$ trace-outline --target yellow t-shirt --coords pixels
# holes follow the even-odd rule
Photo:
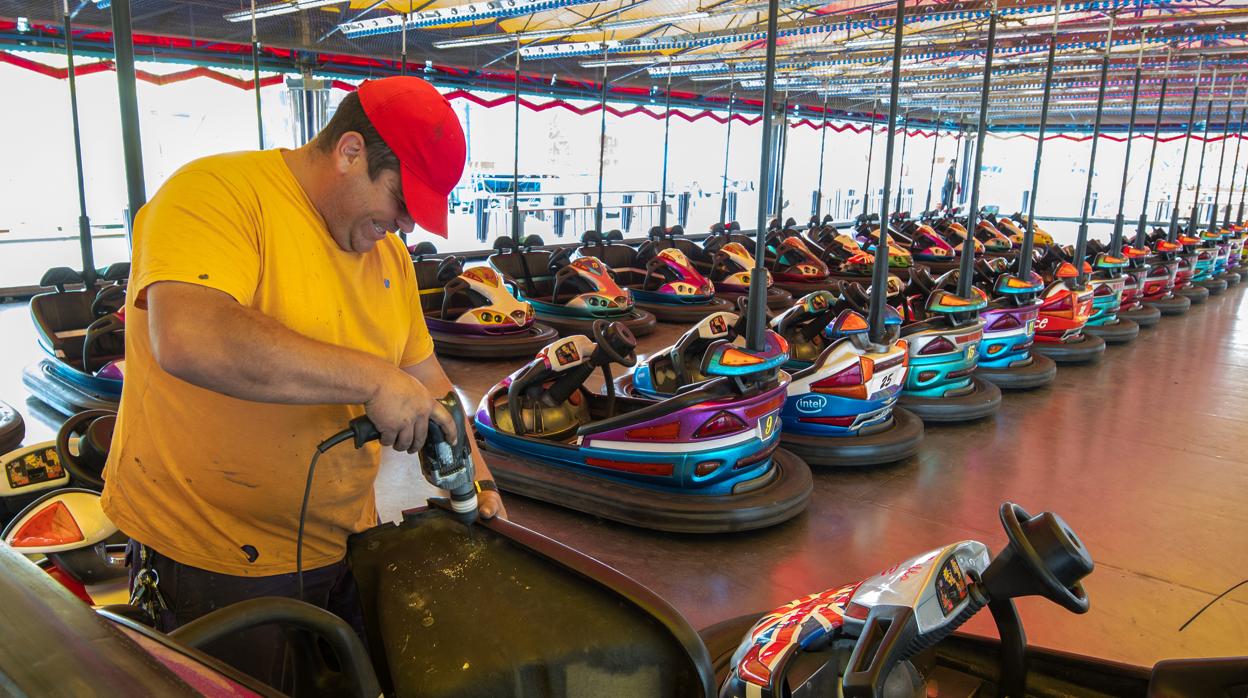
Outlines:
[[[317,444],[363,413],[361,404],[283,405],[245,401],[194,386],[163,371],[153,359],[143,293],[155,281],[179,281],[213,288],[315,340],[370,353],[403,368],[429,357],[433,345],[425,327],[410,257],[398,237],[389,235],[367,254],[340,250],[278,150],[217,155],[192,162],[175,173],[139,212],[134,225],[132,271],[126,306],[126,371],[119,416],[105,473],[104,510],[122,531],[178,562],[221,573],[256,576],[294,572],[298,518],[308,465]],[[307,514],[303,555],[305,570],[331,564],[344,557],[346,536],[376,524],[373,484],[381,460],[376,442],[358,451],[347,441],[319,459]]]

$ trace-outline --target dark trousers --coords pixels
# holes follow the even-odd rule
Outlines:
[[[157,630],[169,632],[195,619],[236,602],[264,596],[299,598],[297,575],[293,573],[258,577],[244,577],[212,572],[177,562],[148,547],[149,559],[159,579],[158,588],[168,608],[156,619]],[[290,693],[297,684],[288,660],[289,633],[275,625],[257,627],[199,649],[284,693]],[[363,623],[355,582],[345,561],[333,565],[304,571],[305,600],[346,620],[363,638]],[[139,542],[131,539],[127,551],[132,589],[138,572]]]

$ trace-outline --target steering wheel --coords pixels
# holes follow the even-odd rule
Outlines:
[[[437,268],[435,279],[445,284],[456,277],[463,273],[463,264],[459,257],[453,255],[449,255],[440,262]]]
[[[561,247],[552,252],[548,262],[548,269],[552,272],[556,272],[570,263],[570,258],[572,251],[572,247]]]
[[[618,321],[609,323],[601,318],[593,322],[592,333],[599,350],[611,361],[629,367],[635,365],[637,359],[636,354],[637,341],[627,326]]]
[[[97,318],[116,312],[125,306],[125,287],[115,284],[102,287],[97,293],[92,302],[90,309],[93,316]]]
[[[124,349],[124,339],[125,323],[121,317],[114,313],[99,318],[92,322],[86,329],[81,357],[83,371],[91,373],[91,359],[96,353],[101,343],[108,337],[119,335]]]
[[[71,480],[86,488],[100,491],[104,488],[103,471],[109,450],[116,421],[116,413],[108,410],[88,410],[70,417],[58,431],[55,448],[60,462],[70,475]],[[76,454],[70,449],[70,439],[79,436]]]
[[[1033,517],[1020,506],[1011,502],[1004,502],[1000,509],[1000,519],[1009,539],[1009,547],[1022,562],[1032,577],[1040,582],[1040,588],[1031,590],[1074,613],[1086,613],[1089,608],[1089,599],[1080,580],[1093,570],[1094,564],[1089,553],[1077,536],[1061,518],[1052,512],[1045,512]],[[995,597],[1001,591],[992,590]]]

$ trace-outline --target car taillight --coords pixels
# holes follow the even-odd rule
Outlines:
[[[83,541],[85,536],[64,502],[57,501],[33,516],[20,527],[11,537],[10,545],[15,548],[26,548],[66,545]]]
[[[693,434],[693,438],[701,439],[727,435],[739,432],[747,428],[746,423],[738,417],[727,411],[721,411],[700,426]]]
[[[631,439],[668,441],[678,439],[681,425],[679,421],[673,421],[660,424],[630,429],[625,432],[626,436]]]
[[[925,355],[946,353],[955,351],[956,347],[951,341],[944,337],[938,337],[927,344],[917,353],[920,355]]]
[[[917,378],[919,382],[926,382],[935,378],[939,374],[935,371],[922,371],[918,374]]]
[[[694,472],[695,477],[706,477],[723,465],[723,461],[717,460],[699,462],[695,467]]]
[[[1012,314],[1002,314],[993,319],[986,329],[986,331],[1001,331],[1015,329],[1022,326],[1021,322]]]
[[[821,379],[812,383],[810,388],[815,392],[826,392],[832,388],[843,388],[862,384],[864,380],[860,361],[826,378]]]
[[[592,457],[586,457],[586,464],[595,467],[636,474],[665,477],[670,477],[675,469],[671,463],[660,463],[625,461]]]

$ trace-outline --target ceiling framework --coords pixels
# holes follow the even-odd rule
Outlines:
[[[376,67],[376,74],[387,74],[405,45],[410,64],[438,66],[495,79],[508,72],[518,50],[526,85],[580,85],[591,94],[605,69],[614,90],[655,98],[670,86],[674,96],[724,102],[730,94],[747,101],[761,98],[767,3],[754,0],[297,0],[255,3],[256,39],[274,55],[287,55],[291,63],[315,70],[331,58]],[[1164,68],[1171,66],[1167,118],[1182,123],[1184,96],[1199,86],[1204,101],[1214,87],[1213,123],[1245,107],[1245,89],[1228,102],[1230,87],[1248,83],[1248,0],[1097,0],[1060,4],[1051,115],[1063,128],[1091,122],[1097,100],[1100,63],[1112,14],[1114,27],[1104,109],[1106,124],[1124,124],[1131,107],[1132,73],[1138,61],[1144,68],[1139,108],[1154,115]],[[776,86],[794,113],[808,118],[826,104],[834,114],[850,117],[887,110],[894,4],[884,2],[780,0]],[[960,125],[975,122],[991,2],[918,1],[905,8],[900,106],[912,123],[940,121]],[[1027,127],[1037,121],[1055,4],[1038,0],[1000,1],[988,124],[992,127]],[[249,45],[254,12],[249,0],[131,0],[135,34]],[[29,0],[0,0],[0,18],[54,27],[60,23],[60,3]],[[110,29],[106,0],[78,0],[73,23],[85,31]]]

